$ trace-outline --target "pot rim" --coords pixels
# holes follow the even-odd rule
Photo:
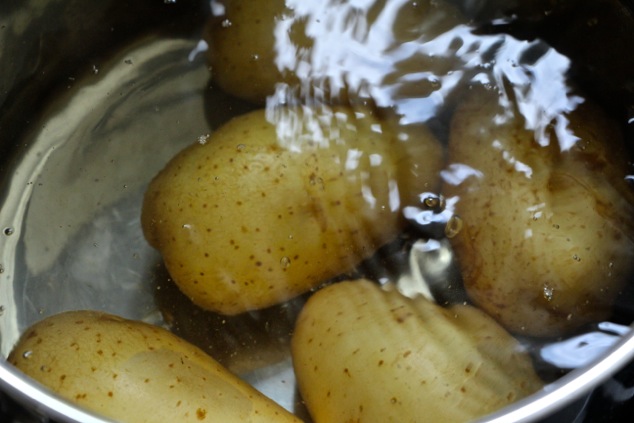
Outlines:
[[[5,359],[0,362],[0,390],[9,395],[28,410],[42,416],[46,416],[62,423],[116,423],[112,420],[98,416],[61,397],[48,388],[26,375],[10,364]]]
[[[634,359],[634,325],[629,325],[630,330],[607,352],[599,357],[591,364],[575,369],[547,385],[539,391],[479,420],[473,423],[493,423],[530,422],[546,417],[579,399],[586,394],[603,383],[624,367]]]
[[[630,331],[606,353],[596,360],[593,364],[576,369],[547,385],[536,393],[500,410],[474,422],[481,423],[532,422],[556,412],[589,392],[604,382],[634,359],[634,328],[630,325]],[[63,422],[74,423],[113,423],[113,421],[90,412],[62,398],[46,387],[28,377],[3,359],[0,363],[0,389],[32,411]]]

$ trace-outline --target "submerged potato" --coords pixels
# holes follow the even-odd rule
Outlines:
[[[441,147],[423,126],[404,128],[391,126],[360,110],[334,109],[282,108],[269,121],[264,110],[240,116],[213,134],[205,144],[197,143],[178,154],[152,182],[146,192],[142,213],[142,226],[149,243],[160,250],[170,275],[185,294],[201,307],[225,314],[235,314],[276,304],[298,295],[333,277],[349,270],[398,233],[403,223],[401,207],[418,201],[418,193],[435,190],[442,161]]]
[[[404,82],[402,88],[396,81],[402,78],[412,81],[412,74],[439,71],[443,74],[451,70],[452,60],[443,59],[441,54],[413,54],[411,47],[399,54],[400,43],[413,42],[423,43],[461,23],[466,23],[457,8],[444,1],[418,0],[385,4],[359,5],[354,2],[271,0],[224,0],[222,4],[222,12],[211,18],[204,36],[209,45],[208,56],[212,77],[217,85],[231,94],[256,103],[263,103],[267,97],[275,93],[277,84],[286,84],[296,90],[299,86],[310,95],[338,99],[349,99],[369,90],[371,95],[377,89],[385,96],[404,97],[411,91],[413,95],[427,95],[438,89],[435,78],[419,78],[413,83]]]
[[[403,296],[394,289],[388,290],[368,281],[359,280],[334,284],[319,291],[310,298],[299,316],[292,342],[292,357],[300,392],[315,423],[346,422],[467,422],[494,411],[540,389],[543,384],[534,372],[529,356],[522,351],[519,343],[486,314],[472,307],[460,305],[445,309],[421,297],[411,299]]]
[[[279,22],[290,19],[294,13],[285,6],[285,0],[258,1],[248,0],[229,0],[224,2],[224,10],[221,15],[213,18],[208,25],[205,37],[210,46],[208,57],[213,80],[224,90],[238,97],[258,103],[262,102],[275,91],[275,84],[279,82],[298,83],[295,74],[283,75],[276,65],[275,34],[274,29]],[[307,47],[309,43],[308,39],[293,37],[296,47]]]
[[[192,345],[161,328],[99,312],[87,311],[75,311],[55,315],[35,324],[25,332],[7,360],[28,375],[74,403],[112,419],[133,423],[194,422],[301,422],[297,418],[229,372],[214,360]]]
[[[463,220],[463,229],[452,241],[463,275],[465,286],[473,301],[512,331],[532,335],[559,335],[585,323],[608,318],[613,301],[634,269],[634,195],[624,179],[628,172],[627,155],[620,133],[597,108],[586,102],[567,116],[567,127],[552,125],[549,145],[540,145],[533,131],[525,129],[526,121],[517,115],[509,117],[507,109],[501,107],[495,92],[478,92],[456,112],[451,127],[449,153],[449,172],[444,194],[459,198],[455,212]]]

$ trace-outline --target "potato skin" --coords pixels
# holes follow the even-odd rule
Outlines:
[[[524,119],[516,116],[496,126],[493,118],[505,115],[495,92],[482,90],[465,102],[456,113],[451,126],[448,163],[467,166],[480,172],[479,176],[472,176],[457,185],[446,183],[443,190],[447,197],[460,197],[455,211],[463,220],[463,229],[452,241],[462,272],[466,289],[474,302],[513,332],[537,336],[560,336],[586,323],[607,319],[614,300],[634,270],[634,231],[632,223],[634,197],[624,178],[627,173],[627,153],[620,133],[600,110],[587,101],[567,116],[570,136],[579,139],[568,151],[560,151],[560,140],[553,131],[549,146],[538,146],[533,131],[524,129]]]
[[[386,289],[364,279],[333,284],[317,292],[308,300],[297,321],[292,341],[292,356],[299,389],[315,423],[344,422],[467,422],[492,412],[541,388],[542,382],[535,374],[529,357],[521,349],[517,341],[486,314],[470,306],[460,305],[445,309],[421,297],[409,299],[394,289]]]
[[[229,372],[214,360],[192,345],[161,328],[96,311],[71,311],[52,316],[37,323],[25,332],[9,356],[7,360],[25,373],[74,403],[113,419],[130,423],[197,422],[205,421],[240,422],[300,422],[300,420]]]
[[[299,81],[293,73],[285,77],[275,64],[275,49],[274,28],[279,20],[291,19],[292,11],[285,7],[285,0],[257,1],[230,0],[223,2],[226,12],[221,16],[212,18],[206,28],[205,38],[210,45],[208,59],[213,79],[221,88],[235,96],[257,103],[263,103],[267,96],[274,93],[276,83],[281,82],[295,84]]]
[[[452,60],[418,54],[399,54],[394,57],[390,54],[402,43],[417,40],[421,42],[428,41],[459,24],[467,22],[458,10],[446,1],[430,0],[408,1],[386,6],[378,3],[371,7],[360,6],[349,2],[331,2],[320,0],[309,2],[295,2],[280,0],[223,0],[224,13],[210,19],[203,36],[209,45],[208,60],[213,81],[226,92],[257,104],[263,104],[276,90],[276,84],[286,84],[293,90],[300,89],[301,93],[340,104],[350,101],[357,103],[357,96],[366,97],[366,91],[381,91],[382,96],[394,96],[394,102],[406,95],[428,96],[437,83],[422,79],[399,88],[395,94],[388,94],[395,87],[389,87],[405,75],[425,71],[445,73],[451,69]],[[370,74],[380,72],[384,69],[382,87],[377,86],[379,81],[367,79]],[[373,58],[385,51],[382,60]]]
[[[238,117],[213,134],[205,145],[197,143],[178,154],[151,183],[145,195],[141,220],[146,239],[161,252],[168,271],[180,289],[198,305],[206,309],[229,315],[266,307],[288,300],[353,267],[399,233],[404,223],[400,210],[405,204],[418,202],[418,193],[436,190],[443,158],[439,144],[425,127],[396,128],[358,110],[301,107],[278,109],[277,125],[268,121],[264,109]]]

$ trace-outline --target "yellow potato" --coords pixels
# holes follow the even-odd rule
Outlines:
[[[449,62],[442,58],[444,51],[435,51],[431,54],[413,53],[411,46],[398,47],[404,42],[415,42],[421,44],[466,21],[455,7],[443,1],[411,0],[363,5],[352,2],[334,2],[323,0],[276,0],[270,1],[248,0],[224,0],[222,12],[210,20],[205,33],[209,48],[208,59],[213,79],[218,86],[231,94],[260,104],[276,91],[276,84],[286,84],[303,94],[345,101],[357,95],[374,97],[373,91],[381,91],[381,97],[393,95],[401,97],[414,90],[417,95],[437,90],[438,82],[422,78],[403,87],[381,87],[384,77],[386,84],[392,85],[406,73],[413,74],[440,69],[446,74]],[[392,104],[380,104],[388,108]]]
[[[440,146],[428,130],[421,126],[401,128],[381,121],[368,113],[343,109],[282,108],[275,111],[279,115],[269,121],[263,109],[236,118],[213,134],[205,144],[196,143],[178,154],[152,182],[146,192],[142,213],[143,230],[148,241],[161,252],[168,271],[180,289],[201,307],[225,314],[234,314],[270,306],[303,293],[332,277],[348,271],[382,245],[397,235],[403,225],[401,207],[418,202],[418,193],[436,190],[443,157]]]
[[[293,363],[301,394],[315,423],[346,422],[466,422],[490,413],[540,389],[543,383],[535,374],[529,356],[523,352],[518,342],[486,314],[472,307],[460,305],[445,309],[421,297],[411,299],[403,296],[394,289],[385,289],[364,279],[334,284],[319,291],[310,298],[299,316],[292,342]]]
[[[205,36],[210,45],[209,60],[213,80],[222,88],[233,95],[261,104],[268,95],[273,94],[277,82],[297,82],[294,74],[285,77],[275,64],[275,36],[274,29],[279,21],[291,19],[292,11],[285,6],[285,0],[253,1],[228,0],[223,2],[225,9],[224,13],[210,21]],[[304,40],[296,47],[304,47],[308,40]]]
[[[450,130],[449,167],[458,178],[445,184],[445,196],[459,198],[455,212],[462,219],[463,228],[452,241],[462,272],[466,289],[475,303],[512,331],[532,335],[560,335],[585,323],[607,318],[614,300],[634,270],[634,195],[624,179],[628,172],[627,157],[621,134],[599,110],[587,101],[566,117],[568,127],[554,125],[549,129],[550,144],[542,147],[535,139],[545,144],[545,139],[526,129],[524,119],[516,115],[502,118],[508,111],[500,106],[495,91],[477,91],[456,113]]]
[[[162,328],[99,312],[87,311],[73,311],[55,315],[35,324],[25,332],[8,358],[9,362],[63,397],[85,408],[113,419],[130,423],[199,422],[203,421],[224,422],[300,422],[300,420],[232,374],[200,350]]]

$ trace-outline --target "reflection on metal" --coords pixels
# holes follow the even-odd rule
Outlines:
[[[580,335],[561,341],[549,344],[541,348],[540,353],[540,357],[546,362],[562,369],[573,369],[588,365],[602,356],[612,347],[625,335],[630,331],[630,327],[608,322],[602,322],[597,325],[598,330]]]

